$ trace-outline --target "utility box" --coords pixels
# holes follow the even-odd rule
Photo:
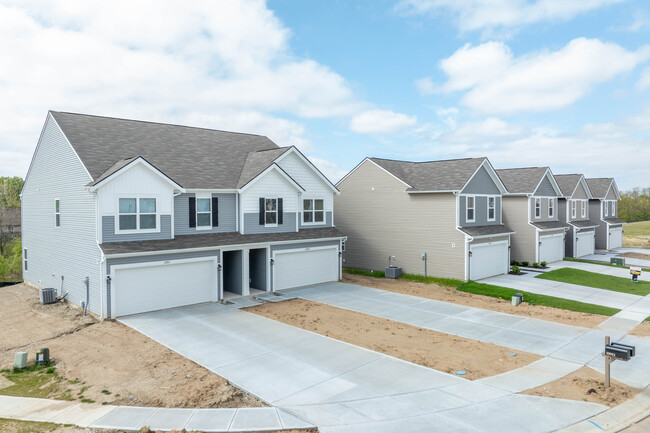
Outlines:
[[[385,277],[395,279],[401,276],[402,274],[402,268],[400,267],[394,266],[390,266],[385,268]]]
[[[42,288],[44,289],[40,289],[39,293],[40,303],[43,304],[48,304],[55,303],[56,301],[56,289],[54,288]]]
[[[617,265],[625,265],[625,258],[617,257],[613,257],[611,258],[610,259],[610,264]]]
[[[28,356],[27,352],[17,352],[15,353],[14,362],[14,368],[21,369],[21,370],[25,368],[26,368],[27,364]]]
[[[49,348],[41,348],[37,350],[36,355],[36,362],[34,362],[38,365],[44,365],[49,363],[50,361],[50,357]]]
[[[513,306],[517,306],[521,303],[523,302],[523,294],[519,293],[515,293],[512,297],[512,304]]]

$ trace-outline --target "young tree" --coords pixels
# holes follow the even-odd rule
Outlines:
[[[0,208],[16,208],[21,206],[20,199],[20,195],[24,182],[22,178],[18,177],[0,177]]]

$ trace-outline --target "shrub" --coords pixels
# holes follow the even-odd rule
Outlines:
[[[523,261],[521,262],[522,266],[527,267],[529,264],[529,262],[527,261]]]
[[[519,262],[515,260],[511,260],[511,263],[509,263],[513,266],[519,266]]]
[[[538,268],[540,267],[538,263],[536,262],[535,261],[532,265],[533,268]]]
[[[511,271],[515,274],[519,274],[521,272],[519,267],[515,265],[514,264],[511,268]]]
[[[542,268],[545,268],[547,266],[547,262],[546,261],[542,261],[540,264]]]

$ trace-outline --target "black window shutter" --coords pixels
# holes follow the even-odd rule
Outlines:
[[[219,221],[218,214],[219,216],[218,209],[218,197],[212,197],[212,227],[216,227],[220,224],[217,222]]]
[[[259,198],[259,225],[264,225],[265,223],[265,198]]]
[[[196,227],[196,198],[194,197],[189,197],[189,227],[191,228]]]
[[[277,201],[277,210],[278,214],[277,218],[278,224],[283,224],[283,200],[282,198],[278,198]]]

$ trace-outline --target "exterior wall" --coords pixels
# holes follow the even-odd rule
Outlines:
[[[149,240],[170,239],[172,235],[171,232],[171,215],[160,215],[159,224],[160,230],[159,232],[128,234],[116,234],[115,225],[115,216],[110,216],[104,215],[102,218],[102,239],[104,243],[113,242],[133,241],[144,240]]]
[[[536,248],[537,250],[536,228],[529,224],[529,198],[518,196],[507,196],[503,198],[503,219],[505,225],[516,232],[511,238],[511,260],[522,261],[529,261],[531,264],[536,261]]]
[[[163,233],[161,220],[163,216],[171,216],[173,211],[173,187],[156,173],[142,164],[136,164],[126,169],[109,182],[97,190],[98,206],[101,222],[113,223],[113,227],[101,228],[102,236],[112,230],[113,235],[107,239],[101,239],[102,242],[121,241],[127,240],[172,239],[171,229],[167,233]],[[157,215],[156,230],[128,233],[117,233],[117,227],[116,222],[119,216],[119,197],[156,198],[156,209]],[[112,221],[103,217],[113,217]]]
[[[577,201],[576,206],[576,216],[574,219],[571,215],[571,200],[569,200],[567,204],[568,206],[568,213],[567,213],[569,222],[570,221],[586,221],[590,220],[590,213],[591,213],[589,200],[585,200],[587,203],[587,210],[586,217],[583,218],[581,215],[581,201]]]
[[[568,221],[567,208],[567,200],[564,198],[558,198],[557,200],[557,204],[558,210],[557,208],[558,221],[566,223]]]
[[[557,194],[550,181],[547,175],[544,178],[533,195],[535,196],[550,197],[556,197]]]
[[[288,244],[272,245],[270,248],[272,258],[274,251],[297,249],[304,248],[313,248],[327,246],[340,246],[340,240],[336,240],[334,241],[312,241],[297,243]],[[273,287],[273,265],[270,268],[270,283]],[[272,286],[272,290],[274,289]],[[340,268],[339,273],[340,275]]]
[[[607,201],[603,201],[603,212],[606,206],[607,210],[607,214],[603,213],[604,218],[605,217],[616,217],[617,215],[613,213],[614,207],[615,202],[616,204],[616,200],[605,200]]]
[[[326,212],[333,212],[334,193],[329,185],[319,176],[314,172],[313,168],[307,165],[297,154],[291,152],[281,157],[277,164],[284,170],[299,184],[306,190],[302,195],[300,199],[312,198],[324,200],[324,208]],[[302,210],[302,206],[297,209]]]
[[[538,222],[559,221],[558,213],[557,204],[557,199],[553,197],[530,197],[530,222]],[[540,218],[535,218],[535,200],[536,198],[540,199],[541,203],[541,214]],[[555,200],[555,208],[553,217],[549,216],[549,210],[548,206],[549,200]]]
[[[211,195],[218,198],[219,212],[219,217],[218,226],[207,229],[202,229],[198,230],[194,227],[189,227],[189,197],[195,197],[195,194],[180,194],[174,198],[174,235],[183,235],[213,233],[232,232],[237,231],[236,222],[237,215],[236,202],[237,198],[236,194],[223,194],[220,193]]]
[[[258,180],[245,191],[240,194],[240,211],[242,215],[242,224],[243,234],[288,232],[297,231],[297,219],[296,214],[302,203],[301,199],[296,188],[292,185],[281,175],[275,171],[270,171],[262,178]],[[263,225],[259,225],[259,197],[268,198],[283,198],[283,204],[284,222],[276,227],[266,227]]]
[[[484,194],[501,195],[501,192],[497,186],[489,175],[485,166],[482,166],[475,174],[474,176],[461,192],[463,194]]]
[[[589,213],[590,221],[598,225],[595,231],[595,249],[607,249],[607,244],[608,232],[607,223],[602,220],[601,217],[602,207],[601,200],[589,200]]]
[[[466,204],[467,196],[460,195],[458,200],[459,210],[459,226],[462,227],[481,226],[490,225],[496,225],[501,224],[502,217],[501,206],[502,198],[500,195],[495,197],[495,221],[488,221],[487,217],[488,213],[487,207],[488,196],[475,196],[475,222],[467,222]]]
[[[611,184],[607,194],[606,195],[605,199],[608,200],[617,200],[617,198],[613,186],[612,188]]]
[[[267,266],[268,262],[267,255],[267,249],[263,248],[261,249],[251,249],[249,255],[249,263],[250,269],[249,273],[250,279],[250,287],[259,290],[266,290],[267,282]]]
[[[420,253],[427,252],[427,275],[465,279],[465,235],[456,229],[456,196],[450,193],[432,194],[407,194],[405,185],[370,161],[366,161],[337,186],[342,193],[335,198],[335,224],[348,238],[343,256],[346,267],[376,270],[383,270],[388,264],[388,256],[396,256],[394,264],[403,268],[404,272],[423,275],[425,265]]]
[[[22,194],[22,244],[27,253],[28,270],[23,270],[23,279],[39,287],[55,287],[60,295],[68,293],[67,300],[79,305],[86,300],[85,278],[89,277],[89,311],[101,315],[101,272],[100,265],[101,253],[97,243],[97,223],[95,194],[88,192],[85,186],[92,180],[79,160],[71,146],[52,117],[48,115]],[[55,198],[60,199],[60,227],[55,227]]]

